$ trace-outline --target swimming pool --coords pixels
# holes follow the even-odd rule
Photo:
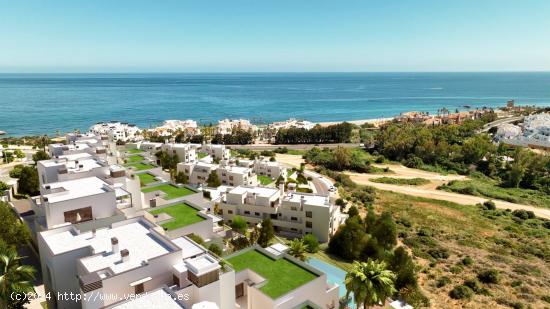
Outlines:
[[[339,285],[339,297],[341,298],[346,295],[346,290],[344,281],[345,279],[346,273],[344,270],[315,258],[308,258],[307,263],[316,268],[324,272],[327,276],[327,281],[332,284],[335,283]],[[352,302],[348,305],[352,308],[356,308],[354,303]]]

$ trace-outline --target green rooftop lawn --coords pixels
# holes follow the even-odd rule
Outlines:
[[[260,288],[261,291],[272,298],[275,299],[293,290],[318,277],[317,275],[304,268],[301,267],[288,260],[283,258],[275,260],[256,250],[251,250],[244,253],[232,257],[227,260],[232,266],[236,272],[246,269],[250,269],[266,279],[267,283]]]
[[[198,155],[198,159],[201,159],[209,155],[206,153],[200,152],[196,155]]]
[[[126,158],[126,160],[127,163],[135,163],[143,161],[145,159],[142,156],[138,155],[133,155]]]
[[[267,185],[273,182],[273,180],[268,176],[262,175],[258,175],[257,178],[259,182],[263,185]]]
[[[185,203],[181,203],[174,205],[159,209],[150,210],[149,213],[156,215],[163,213],[170,215],[173,218],[159,225],[168,230],[172,230],[176,229],[195,223],[205,220],[207,220],[198,215],[198,210]]]
[[[128,167],[132,167],[139,171],[144,170],[150,169],[156,167],[150,164],[138,163],[130,163],[125,165]]]
[[[163,198],[168,200],[177,198],[181,197],[195,193],[194,191],[185,187],[179,188],[170,184],[163,184],[161,185],[152,187],[144,188],[141,190],[144,194],[145,193],[151,192],[159,190],[165,193],[167,195]]]
[[[137,174],[140,180],[141,185],[143,186],[153,182],[155,182],[158,180],[152,175],[147,173],[143,173],[141,174]]]
[[[135,154],[141,153],[144,151],[140,149],[130,149],[126,151],[128,152],[126,153]]]

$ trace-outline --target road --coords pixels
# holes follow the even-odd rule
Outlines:
[[[487,201],[488,198],[449,192],[435,189],[440,185],[451,180],[461,180],[468,179],[464,176],[458,175],[444,175],[408,168],[398,165],[377,164],[378,167],[389,167],[396,174],[370,174],[346,172],[355,183],[371,186],[381,190],[390,191],[420,197],[447,201],[465,205],[473,205]],[[543,218],[550,219],[550,209],[536,207],[528,205],[511,203],[505,201],[492,199],[497,208],[514,210],[520,209],[532,211],[538,216]],[[419,186],[409,186],[378,183],[369,180],[385,176],[395,178],[413,178],[417,177],[431,180],[430,184]]]
[[[333,186],[334,182],[328,178],[315,172],[307,169],[304,173],[306,177],[312,177],[312,182],[315,187],[317,193],[323,195],[329,195],[331,192],[328,190]],[[276,154],[276,161],[281,163],[286,166],[289,167],[299,168],[301,164],[305,162],[302,156],[298,155],[280,154]]]
[[[523,116],[518,116],[516,117],[510,117],[498,119],[492,122],[485,124],[481,130],[478,132],[487,132],[493,127],[506,123],[511,123],[517,121],[519,121],[523,119]]]
[[[314,147],[325,148],[332,148],[341,147],[352,148],[361,146],[357,143],[337,143],[333,144],[282,144],[278,145],[272,144],[260,144],[238,145],[225,145],[233,149],[237,148],[255,150],[272,150],[285,147],[292,150],[306,150],[310,149]]]

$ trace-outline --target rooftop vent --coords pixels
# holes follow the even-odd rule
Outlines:
[[[129,251],[128,249],[124,249],[120,251],[120,255],[121,255],[122,262],[128,262],[130,257],[129,256]]]
[[[113,253],[118,252],[119,249],[118,240],[116,237],[112,237],[111,239],[112,251]]]

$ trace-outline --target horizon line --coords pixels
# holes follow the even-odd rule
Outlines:
[[[351,74],[380,73],[550,73],[550,70],[506,70],[468,71],[464,70],[434,71],[426,70],[428,71],[411,71],[390,70],[386,71],[120,71],[90,72],[83,71],[79,72],[65,71],[39,72],[0,72],[0,75],[15,74],[25,75],[26,74],[316,74],[336,74],[340,73]]]

